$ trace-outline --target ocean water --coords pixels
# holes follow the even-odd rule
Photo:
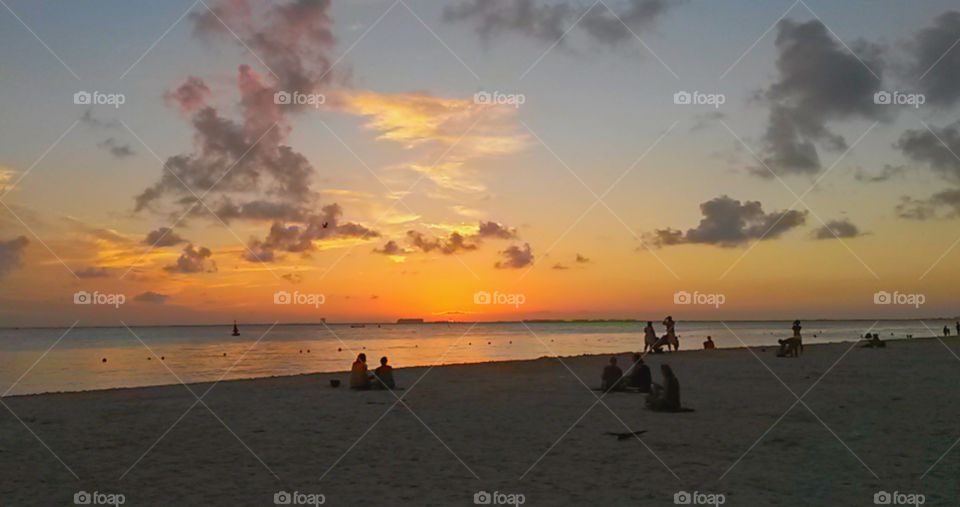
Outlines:
[[[343,324],[317,325],[241,325],[241,337],[232,337],[231,326],[100,328],[48,329],[0,329],[0,395],[10,395],[158,385],[348,370],[357,353],[365,352],[372,367],[385,355],[395,367],[528,359],[549,356],[614,353],[642,349],[642,324],[637,322],[536,323],[368,324],[361,328]],[[791,336],[791,321],[678,322],[677,330],[682,350],[699,349],[708,334],[720,348],[763,345],[776,346],[776,339]],[[803,323],[804,344],[855,340],[870,328],[884,339],[933,336],[947,324],[954,335],[954,321],[809,321]],[[658,335],[664,328],[658,324]]]

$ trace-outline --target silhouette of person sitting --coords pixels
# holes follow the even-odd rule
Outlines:
[[[663,377],[663,385],[652,383],[652,392],[648,395],[646,403],[651,410],[658,411],[681,411],[679,383],[671,367],[667,363],[660,366]]]
[[[711,350],[716,348],[711,336],[707,336],[706,340],[703,344],[703,348],[706,350]]]
[[[630,371],[626,382],[628,387],[637,388],[641,392],[645,393],[650,391],[652,381],[651,374],[649,367],[645,365],[640,354],[634,353],[633,358],[634,364]]]
[[[360,353],[351,368],[350,381],[350,387],[353,389],[370,389],[372,377],[368,373],[368,369],[366,363],[366,356],[364,353]]]
[[[603,369],[601,388],[604,391],[608,391],[620,389],[623,375],[622,370],[617,365],[617,361],[616,357],[611,357],[608,365]]]
[[[387,364],[388,358],[385,356],[380,358],[380,366],[374,370],[374,376],[377,381],[378,379],[378,387],[393,389],[396,387],[393,375],[393,368]]]
[[[865,337],[866,341],[861,347],[868,348],[885,348],[886,343],[879,338],[879,334],[875,333],[871,336],[868,332]]]

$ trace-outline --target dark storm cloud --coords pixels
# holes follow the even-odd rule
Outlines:
[[[484,222],[479,222],[478,231],[475,237],[482,238],[512,239],[516,238],[517,234],[516,230],[505,226],[499,223],[491,221]]]
[[[933,127],[929,130],[925,128],[905,131],[895,145],[911,161],[927,165],[932,170],[940,176],[952,182],[960,182],[960,159],[956,158],[960,151],[960,121],[951,125],[941,128]]]
[[[814,20],[802,23],[786,19],[778,23],[778,33],[775,44],[778,52],[777,64],[778,80],[762,93],[770,103],[768,126],[764,135],[763,160],[777,174],[810,174],[820,170],[821,164],[817,145],[839,151],[847,146],[845,139],[829,129],[828,122],[849,119],[883,119],[883,108],[874,103],[873,94],[882,88],[880,80],[871,70],[880,76],[884,66],[878,46],[862,42],[853,45],[854,54],[837,42],[821,22]],[[759,175],[769,177],[770,173],[763,168],[754,171]]]
[[[502,260],[495,263],[494,267],[498,269],[519,269],[533,264],[534,258],[530,245],[526,243],[521,247],[517,245],[513,245],[500,252]]]
[[[408,241],[416,248],[425,253],[434,251],[438,251],[446,255],[450,255],[459,252],[477,250],[478,244],[469,242],[467,238],[460,233],[454,232],[445,238],[430,238],[417,231],[412,230],[407,232]]]
[[[244,256],[250,262],[271,262],[277,259],[276,252],[308,252],[314,249],[313,242],[327,239],[348,238],[371,239],[381,236],[378,232],[356,223],[342,221],[342,208],[335,203],[322,207],[321,213],[304,217],[303,221],[292,224],[279,221],[273,223],[267,236],[264,240],[255,239],[250,242]]]
[[[925,199],[916,199],[905,196],[901,198],[901,202],[896,207],[896,212],[899,217],[912,220],[924,220],[944,218],[955,218],[960,217],[960,189],[951,189],[938,192]]]
[[[950,106],[960,100],[960,50],[955,46],[960,35],[960,11],[947,11],[935,18],[932,25],[918,32],[914,38],[910,51],[914,61],[910,69],[911,76],[916,79],[920,92],[924,94],[929,104],[937,106]]]
[[[614,12],[602,4],[595,4],[586,12],[568,2],[544,3],[531,0],[469,0],[444,8],[443,19],[448,22],[467,22],[473,24],[482,39],[489,40],[502,34],[512,33],[550,43],[558,42],[573,23],[580,19],[577,28],[596,42],[612,45],[620,43],[652,25],[671,4],[666,0],[627,0],[620,2],[609,2]]]
[[[97,145],[98,147],[107,151],[113,156],[117,158],[126,158],[135,155],[135,151],[131,148],[129,144],[119,142],[114,138],[111,137],[106,139]]]
[[[21,265],[24,251],[29,242],[26,237],[21,236],[10,240],[0,241],[0,278],[6,276],[14,269]]]
[[[856,225],[846,219],[840,220],[832,220],[827,222],[827,224],[815,230],[813,234],[814,238],[819,240],[838,239],[853,238],[864,235]]]
[[[171,229],[167,227],[162,227],[148,233],[142,242],[144,244],[153,247],[164,247],[173,246],[178,244],[187,242],[187,240],[177,234]]]
[[[792,229],[804,224],[806,219],[806,212],[787,210],[765,213],[760,202],[756,201],[741,202],[724,195],[702,203],[700,209],[703,216],[698,226],[685,232],[674,229],[658,229],[648,236],[647,240],[655,246],[666,246],[682,244],[706,244],[724,247],[733,247],[741,245],[751,240],[773,239]]]
[[[211,273],[217,271],[216,263],[211,259],[212,253],[208,248],[204,247],[197,249],[190,243],[185,248],[175,264],[164,267],[164,270],[173,273],[191,274],[194,273]]]
[[[402,247],[394,240],[390,240],[381,248],[374,249],[373,251],[380,254],[393,256],[398,255],[402,255],[404,252]]]

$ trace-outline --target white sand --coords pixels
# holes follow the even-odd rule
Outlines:
[[[769,429],[797,400],[748,350],[685,352],[648,358],[657,381],[661,361],[670,361],[679,377],[684,404],[696,408],[696,413],[664,414],[645,411],[641,394],[612,394],[603,400],[632,429],[647,429],[644,439],[619,441],[602,432],[626,430],[602,404],[573,425],[597,400],[557,359],[437,367],[414,388],[400,393],[417,416],[399,404],[361,438],[396,400],[390,392],[356,392],[328,387],[328,378],[347,378],[343,373],[222,382],[204,400],[229,429],[199,404],[121,480],[121,476],[196,400],[182,385],[160,387],[4,398],[4,402],[80,477],[79,481],[8,412],[0,408],[0,505],[70,505],[77,490],[123,493],[128,505],[272,505],[274,492],[285,490],[324,494],[328,505],[472,505],[477,490],[523,493],[527,505],[672,505],[677,490],[724,493],[727,505],[872,505],[876,490],[925,493],[927,505],[958,505],[959,445],[921,481],[921,477],[960,436],[959,361],[937,340],[893,342],[884,350],[851,350],[804,399],[816,416],[800,404]],[[772,348],[755,353],[800,396],[848,350],[851,344],[808,346],[802,359],[775,359]],[[594,388],[607,357],[587,356],[562,360]],[[397,370],[398,383],[409,388],[427,368]],[[521,477],[569,428],[569,432],[521,481]],[[767,431],[766,435],[726,476],[719,478]],[[199,395],[211,384],[191,385]],[[956,351],[960,343],[952,337],[945,342]],[[279,475],[278,481],[252,453]]]

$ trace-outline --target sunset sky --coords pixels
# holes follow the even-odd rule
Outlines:
[[[960,229],[960,10],[953,1],[730,1],[604,0],[300,1],[264,3],[244,0],[55,2],[8,0],[0,21],[0,326],[167,324],[241,322],[388,321],[403,317],[458,320],[613,318],[746,319],[931,317],[956,315]],[[877,291],[924,295],[923,306],[873,304]],[[76,292],[124,295],[122,306],[73,304]],[[677,291],[725,296],[722,306],[674,304]],[[477,291],[522,296],[523,305],[474,303]],[[75,93],[122,94],[122,104],[75,104]],[[722,95],[723,104],[676,104],[677,92]],[[322,304],[274,304],[277,293],[321,297]],[[887,91],[895,97],[922,97],[923,104],[884,104],[874,94]],[[277,92],[324,103],[277,104]],[[483,103],[484,92],[505,103]]]

